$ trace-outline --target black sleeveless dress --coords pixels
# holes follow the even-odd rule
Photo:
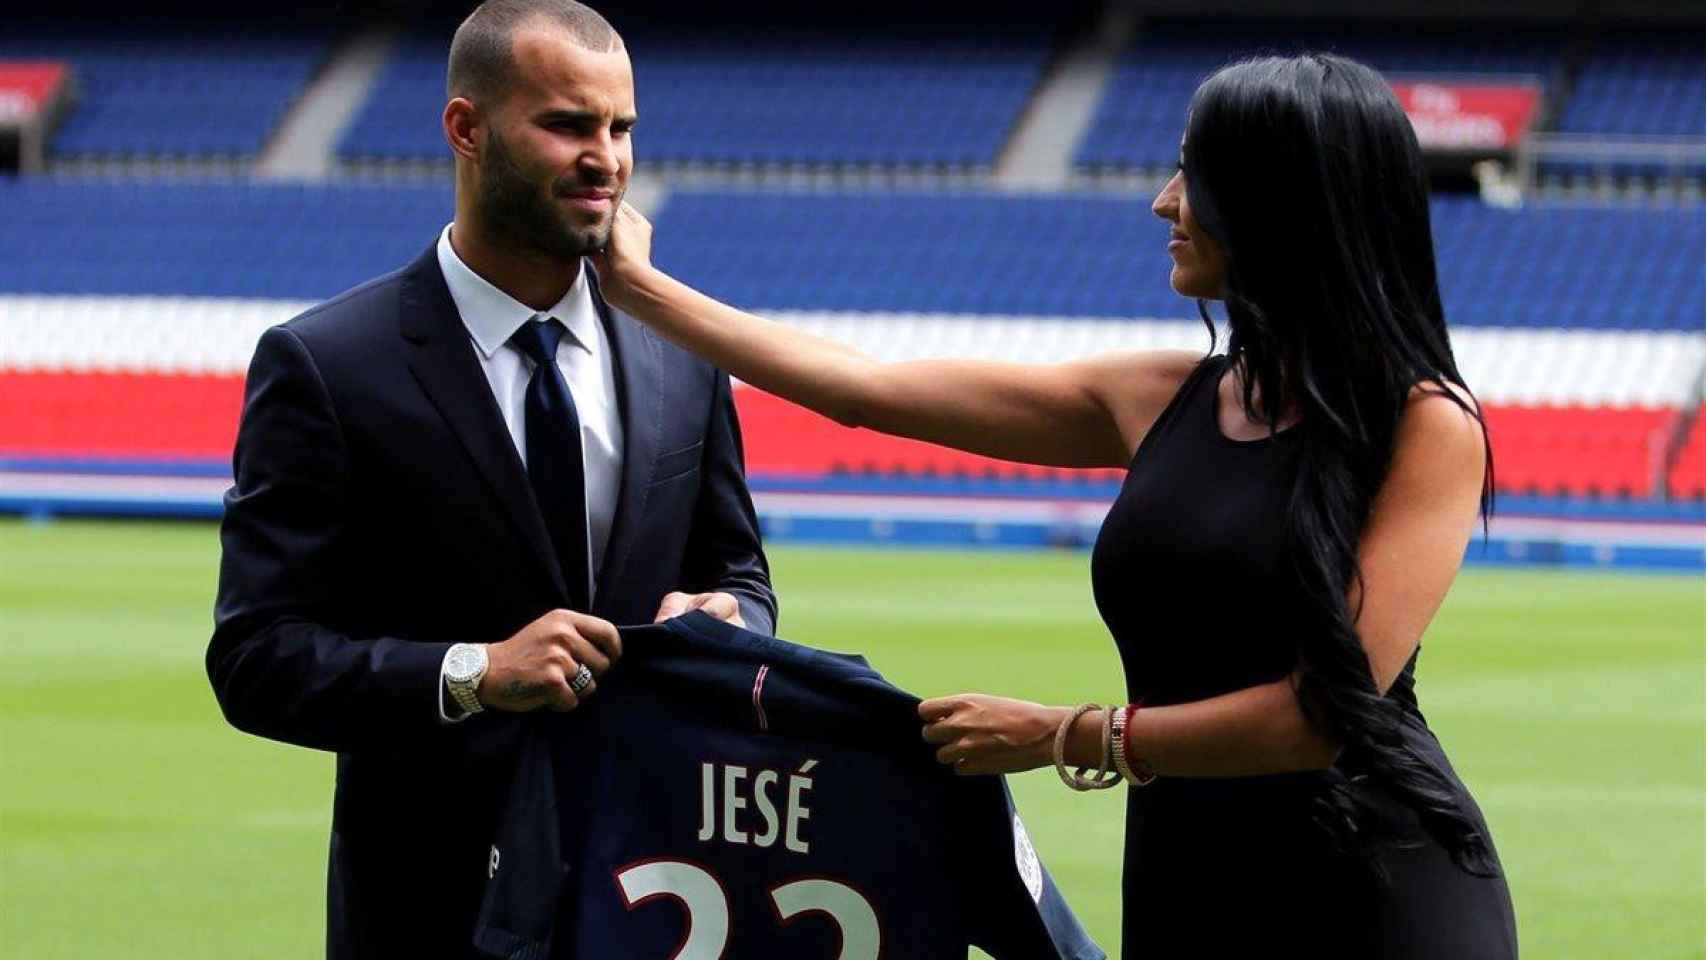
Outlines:
[[[1148,786],[1128,788],[1123,894],[1123,958],[1283,955],[1473,960],[1516,957],[1516,928],[1508,890],[1502,878],[1482,879],[1459,869],[1402,804],[1349,767],[1355,760],[1340,762],[1354,792],[1394,824],[1376,856],[1388,879],[1377,881],[1367,859],[1339,853],[1314,814],[1326,774],[1317,772],[1238,778],[1159,778]],[[1155,706],[1198,700],[1287,677],[1294,665],[1296,625],[1308,622],[1295,576],[1281,561],[1285,513],[1299,458],[1293,432],[1250,442],[1228,440],[1218,428],[1217,388],[1229,362],[1209,357],[1190,375],[1142,443],[1095,545],[1091,565],[1096,603],[1119,648],[1131,698]],[[1411,742],[1451,769],[1415,703],[1412,658],[1389,694],[1405,705]],[[1452,772],[1469,811],[1481,813]]]

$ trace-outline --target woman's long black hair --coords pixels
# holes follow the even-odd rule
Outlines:
[[[1388,85],[1374,70],[1341,56],[1313,54],[1248,60],[1220,69],[1193,96],[1182,160],[1188,201],[1196,219],[1225,252],[1229,356],[1242,369],[1242,404],[1251,419],[1277,429],[1284,413],[1297,412],[1301,465],[1290,500],[1288,545],[1315,621],[1298,625],[1297,693],[1310,722],[1346,748],[1317,805],[1319,821],[1344,848],[1365,850],[1376,815],[1358,802],[1344,769],[1361,769],[1415,811],[1423,825],[1468,872],[1494,876],[1499,871],[1480,823],[1462,803],[1452,777],[1404,737],[1408,676],[1386,697],[1375,683],[1347,593],[1362,596],[1357,550],[1360,535],[1392,458],[1399,419],[1414,388],[1436,389],[1480,421],[1479,409],[1450,388],[1465,388],[1452,355],[1437,281],[1426,176],[1413,128]],[[1483,517],[1492,510],[1492,461],[1489,446],[1481,502]]]

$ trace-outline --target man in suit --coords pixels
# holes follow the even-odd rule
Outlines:
[[[764,632],[774,631],[776,608],[745,477],[728,378],[605,305],[585,256],[604,245],[632,171],[633,77],[622,41],[598,13],[570,0],[488,0],[460,27],[452,45],[443,129],[456,158],[456,219],[415,263],[344,293],[262,336],[251,365],[221,537],[223,553],[208,673],[229,722],[260,736],[338,753],[328,885],[329,957],[467,957],[487,870],[493,830],[521,725],[531,709],[574,709],[622,651],[613,623],[643,623],[693,609]]]

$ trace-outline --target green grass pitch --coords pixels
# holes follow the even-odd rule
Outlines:
[[[202,671],[218,551],[215,528],[204,524],[22,522],[0,520],[0,953],[21,958],[307,958],[321,955],[331,757],[250,738],[223,725]],[[1706,958],[1706,578],[1468,570],[1424,643],[1418,682],[1423,708],[1487,814],[1514,890],[1524,955],[1540,958]],[[981,690],[1062,703],[1114,698],[1120,690],[1118,663],[1090,602],[1087,554],[776,549],[771,550],[786,636],[821,647],[864,652],[891,680],[922,695]],[[1036,845],[1087,925],[1109,951],[1118,950],[1119,792],[1076,796],[1046,771],[1016,778],[1013,785]]]

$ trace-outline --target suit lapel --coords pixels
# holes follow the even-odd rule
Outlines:
[[[632,549],[659,451],[663,414],[663,391],[658,388],[662,360],[657,339],[636,320],[606,305],[599,291],[596,273],[589,262],[582,266],[592,286],[593,297],[612,344],[618,383],[619,411],[624,427],[624,449],[621,485],[611,530],[597,580],[596,598],[608,597]],[[595,607],[605,606],[595,600]]]
[[[489,485],[510,520],[546,570],[561,599],[570,596],[526,474],[440,270],[435,245],[405,271],[401,292],[400,329],[410,346],[409,367],[440,415],[446,420]]]

